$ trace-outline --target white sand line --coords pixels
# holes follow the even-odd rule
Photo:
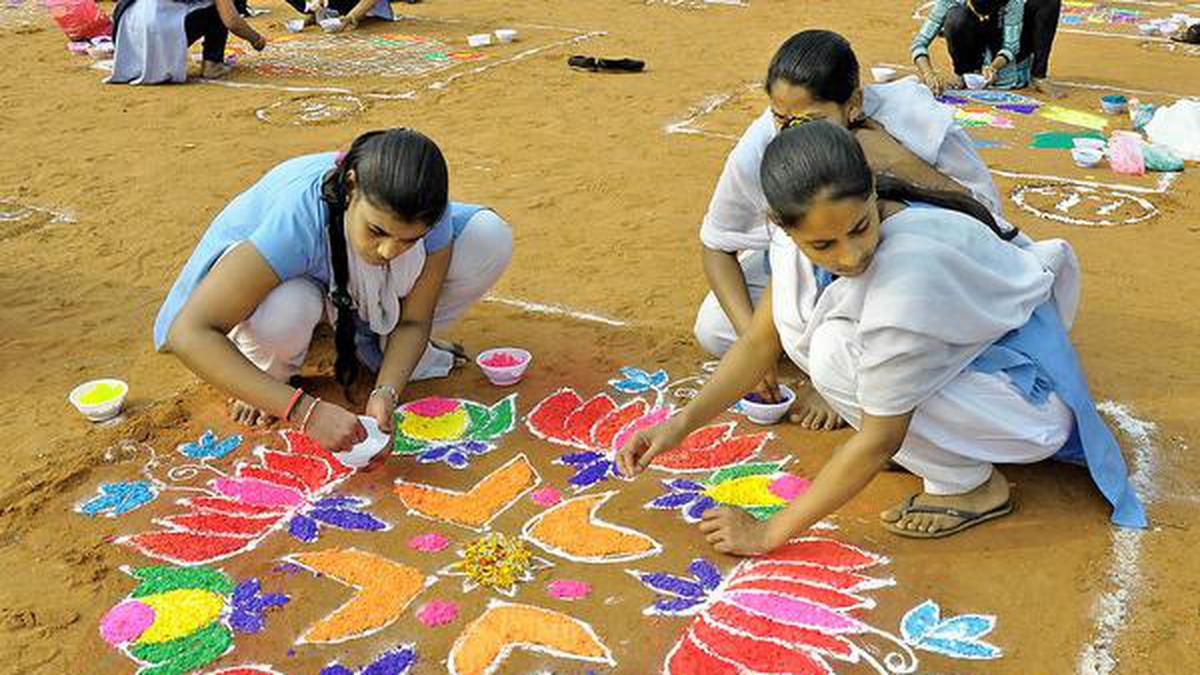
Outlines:
[[[689,109],[688,116],[683,119],[665,124],[664,131],[668,134],[683,134],[700,135],[719,138],[735,140],[739,137],[733,135],[708,131],[694,126],[700,119],[713,113],[722,107],[736,96],[746,90],[754,89],[761,85],[757,83],[751,83],[746,85],[741,89],[731,92],[709,95],[700,102]]]
[[[538,54],[558,47],[575,44],[608,34],[604,31],[594,31],[522,51],[511,57],[482,65],[466,70],[455,73],[443,80],[434,82],[426,86],[426,90],[442,90],[458,79],[470,75],[482,73],[490,69],[510,64],[527,59]]]
[[[1066,87],[1105,91],[1115,91],[1130,94],[1157,95],[1178,98],[1198,98],[1197,95],[1173,93],[1164,91],[1129,88],[1116,85],[1110,85],[1083,83],[1052,79],[1052,83]],[[880,62],[875,65],[908,72],[915,72],[915,67],[911,64],[903,64]]]
[[[234,88],[259,89],[290,92],[295,93],[320,93],[353,94],[353,90],[345,88],[333,87],[313,87],[294,85],[279,85],[263,83],[236,82],[220,79],[213,79],[198,77],[189,80],[204,84],[216,85]]]
[[[1077,661],[1077,672],[1081,675],[1109,675],[1116,672],[1117,660],[1113,653],[1117,642],[1127,627],[1127,621],[1144,580],[1140,568],[1145,530],[1112,526],[1112,546],[1107,576],[1112,588],[1099,596],[1094,608],[1093,638],[1082,646]],[[1097,409],[1108,417],[1132,443],[1133,447],[1131,482],[1141,498],[1148,504],[1156,498],[1157,450],[1153,438],[1158,427],[1155,423],[1138,419],[1128,406],[1109,400],[1097,404]]]
[[[534,302],[519,299],[488,295],[483,298],[484,302],[505,305],[533,313],[555,316],[563,316],[582,321],[602,324],[615,327],[629,327],[629,323],[623,320],[615,319],[591,312],[575,310],[564,306]]]
[[[1071,178],[1047,174],[1038,174],[1014,172],[999,169],[989,168],[993,174],[1007,178],[1016,179],[1049,181],[1061,183],[1067,183],[1097,188],[1104,188],[1126,192],[1133,192],[1143,194],[1164,194],[1175,180],[1178,173],[1162,173],[1155,188],[1117,183],[1109,183]]]

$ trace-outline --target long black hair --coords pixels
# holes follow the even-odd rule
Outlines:
[[[839,34],[828,30],[806,30],[793,35],[780,46],[772,58],[764,85],[769,95],[775,82],[782,80],[790,84],[804,87],[812,97],[842,105],[848,102],[860,86],[860,68],[858,60],[848,40]]]
[[[874,176],[861,147],[850,131],[825,121],[812,121],[789,127],[778,134],[766,149],[760,170],[762,188],[778,225],[785,228],[795,227],[804,217],[814,198],[821,194],[830,201],[853,197],[868,199],[873,191],[882,199],[903,202],[917,201],[965,214],[985,224],[1002,239],[1009,240],[1016,236],[1017,230],[1003,231],[986,207],[969,195],[920,187],[893,176]]]
[[[360,198],[365,198],[374,206],[386,209],[402,220],[422,224],[428,228],[436,224],[448,207],[448,168],[443,154],[433,141],[418,131],[402,128],[367,132],[357,137],[334,169],[324,178],[321,196],[328,206],[328,226],[334,276],[331,287],[333,301],[338,310],[335,331],[336,360],[334,377],[346,388],[357,379],[359,367],[355,347],[355,332],[352,301],[347,290],[348,268],[344,215],[349,203],[348,173],[354,172],[354,186]]]

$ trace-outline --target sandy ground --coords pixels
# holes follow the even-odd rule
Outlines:
[[[367,31],[418,34],[458,44],[477,27],[522,26],[524,41],[419,77],[264,75],[244,66],[231,82],[267,88],[201,84],[148,88],[107,87],[47,21],[25,10],[0,9],[0,119],[4,150],[0,166],[0,415],[9,467],[0,480],[0,559],[7,576],[0,592],[0,671],[16,673],[134,672],[136,665],[98,639],[97,622],[134,584],[119,568],[148,560],[109,542],[114,535],[138,532],[175,509],[167,498],[119,519],[88,519],[70,510],[104,481],[134,479],[145,457],[118,450],[129,439],[166,455],[207,428],[231,434],[221,395],[151,348],[150,330],[158,304],[201,231],[228,199],[286,157],[338,147],[365,129],[411,124],[436,138],[449,157],[455,197],[490,204],[516,225],[517,256],[494,296],[571,308],[612,318],[625,326],[534,313],[498,302],[482,303],[452,333],[473,349],[516,343],[537,353],[536,367],[519,389],[521,413],[561,385],[595,393],[626,363],[687,376],[704,359],[689,335],[695,308],[704,291],[695,232],[731,140],[765,104],[762,95],[745,87],[760,77],[777,43],[797,29],[826,26],[849,36],[864,64],[902,62],[914,24],[909,7],[891,3],[755,0],[745,7],[542,0],[517,6],[470,0],[396,6],[423,19]],[[871,593],[877,604],[863,619],[893,634],[903,612],[931,597],[949,614],[979,612],[999,617],[990,641],[1004,648],[1004,658],[988,662],[954,661],[921,651],[921,672],[1063,673],[1067,672],[1178,673],[1194,671],[1200,642],[1200,575],[1196,570],[1198,478],[1190,449],[1200,442],[1200,320],[1195,260],[1200,251],[1195,164],[1171,184],[1123,181],[1105,168],[1084,173],[1045,151],[1021,151],[1032,131],[1064,127],[1018,119],[1017,130],[979,132],[1011,146],[988,155],[1003,193],[1048,182],[1031,174],[1134,185],[1152,206],[1147,219],[1124,227],[1083,227],[1039,217],[1008,203],[1009,218],[1036,237],[1067,237],[1084,261],[1084,303],[1073,333],[1098,400],[1116,401],[1155,428],[1144,438],[1121,437],[1155,526],[1143,533],[1116,533],[1084,471],[1057,465],[1011,470],[1021,507],[1015,516],[943,542],[910,542],[878,529],[873,515],[917,487],[912,476],[887,473],[835,517],[837,539],[891,558],[877,574],[897,583]],[[424,629],[409,614],[380,634],[342,645],[288,649],[300,631],[344,601],[348,591],[338,584],[272,574],[276,558],[303,547],[280,533],[254,552],[218,564],[234,577],[257,576],[294,600],[213,667],[258,662],[288,673],[314,673],[333,658],[357,667],[396,643],[416,641],[424,659],[416,672],[438,672],[452,640],[484,604],[484,593],[462,595],[446,580],[433,595],[462,601],[463,620],[442,629]],[[1051,75],[1074,85],[1063,105],[1091,111],[1102,92],[1132,90],[1157,103],[1200,93],[1196,56],[1144,40],[1063,32],[1056,46]],[[547,483],[562,486],[570,472],[551,462],[562,452],[519,429],[464,475],[398,460],[350,479],[341,490],[375,498],[375,513],[396,526],[388,534],[327,533],[317,546],[356,546],[433,571],[452,559],[452,549],[430,558],[415,557],[402,542],[431,525],[405,515],[388,488],[399,477],[462,490],[518,450],[528,453]],[[561,564],[556,573],[594,583],[591,599],[552,607],[591,622],[615,654],[617,672],[654,673],[687,621],[643,618],[639,610],[654,597],[616,566]],[[705,550],[694,530],[668,515],[646,515],[638,506],[659,492],[642,480],[623,489],[603,514],[663,541],[665,555],[637,563],[640,569],[676,571]],[[111,375],[132,383],[128,414],[117,424],[94,428],[70,410],[65,393],[85,378]],[[365,111],[324,125],[263,124],[257,109],[285,110],[314,93],[357,96]],[[778,427],[768,455],[795,454],[791,469],[810,475],[843,437]],[[581,74],[563,64],[571,53],[643,57],[649,72],[632,76]],[[446,394],[490,402],[501,396],[474,369],[433,385],[413,386],[410,395]],[[588,664],[518,653],[499,672],[583,672]],[[319,345],[307,371],[330,396],[328,339]],[[538,510],[526,500],[499,518],[495,529],[512,533]],[[718,95],[732,96],[725,105],[684,125],[707,133],[665,133]],[[256,24],[278,37],[289,11],[274,1]],[[539,581],[517,599],[551,606]],[[335,88],[326,92],[280,91],[279,86]],[[439,528],[464,545],[469,532]],[[837,672],[869,672],[839,663]],[[1075,27],[1120,33],[1119,27]],[[724,570],[736,561],[713,557]]]

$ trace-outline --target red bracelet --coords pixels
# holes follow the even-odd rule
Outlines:
[[[290,420],[291,415],[295,407],[304,394],[304,391],[300,388],[296,388],[290,399],[283,415],[283,419],[285,422]]]
[[[322,400],[318,397],[314,397],[314,401],[308,408],[304,416],[299,429],[302,434],[306,434],[307,425],[316,407]]]

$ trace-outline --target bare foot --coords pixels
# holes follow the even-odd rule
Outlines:
[[[1032,87],[1037,91],[1050,98],[1055,99],[1059,99],[1064,97],[1064,93],[1047,79],[1040,79],[1034,78],[1031,83]]]
[[[797,396],[789,415],[789,419],[792,423],[799,424],[805,429],[830,431],[844,427],[845,423],[833,409],[821,396],[809,381],[801,385],[795,386]]]
[[[913,507],[929,507],[955,509],[981,514],[995,510],[1009,503],[1010,497],[1009,482],[995,469],[984,484],[966,494],[952,495],[931,495],[923,493],[915,497],[910,504],[904,503],[880,513],[880,519],[889,530],[902,535],[906,532],[929,535],[955,528],[970,520],[964,516],[941,513],[913,512]],[[975,524],[987,519],[979,519]],[[906,507],[911,510],[905,514]]]
[[[220,79],[228,75],[232,69],[228,64],[211,61],[204,61],[202,69],[202,77],[209,79]]]
[[[230,407],[230,417],[236,422],[249,426],[266,426],[275,422],[276,418],[251,405],[239,400],[229,399]]]

